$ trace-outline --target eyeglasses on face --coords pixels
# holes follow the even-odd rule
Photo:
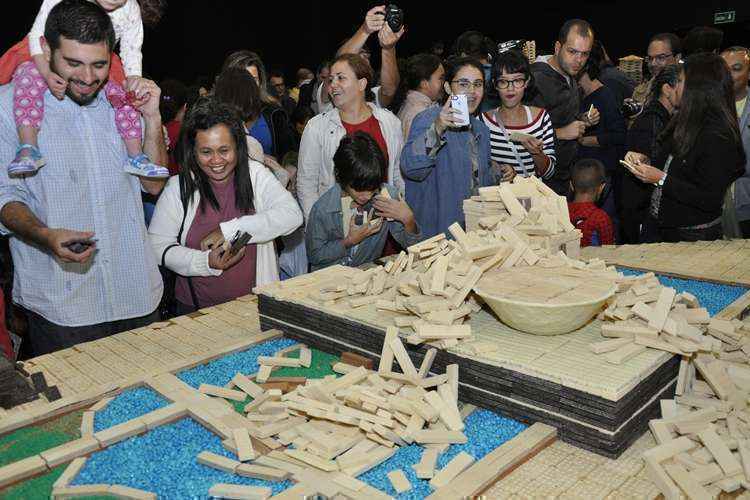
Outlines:
[[[484,80],[480,79],[476,80],[473,82],[467,79],[460,79],[451,81],[451,83],[456,85],[460,91],[469,91],[473,89],[476,90],[484,88]]]
[[[497,80],[497,87],[501,89],[506,89],[512,86],[514,88],[522,88],[527,81],[524,77],[519,79],[515,79],[511,80],[501,79]]]
[[[659,54],[652,56],[646,56],[645,60],[646,60],[647,63],[657,63],[662,64],[666,63],[669,58],[674,56],[673,55],[672,53],[665,53],[663,54]]]

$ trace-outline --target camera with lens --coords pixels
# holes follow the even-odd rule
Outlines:
[[[628,119],[632,118],[638,115],[643,109],[643,103],[638,102],[631,98],[626,98],[623,102],[622,106],[621,111],[624,117]]]
[[[386,8],[385,15],[385,20],[388,24],[391,30],[395,33],[399,32],[403,26],[404,22],[404,14],[403,10],[394,4],[388,4]]]

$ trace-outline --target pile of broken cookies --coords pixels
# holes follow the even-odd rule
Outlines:
[[[623,364],[649,348],[689,357],[698,352],[716,353],[720,359],[744,362],[750,360],[742,349],[740,341],[745,334],[739,331],[743,324],[737,320],[733,322],[711,317],[706,309],[701,307],[696,297],[687,292],[679,293],[673,288],[663,286],[652,272],[639,275],[617,278],[618,293],[609,301],[608,306],[599,316],[602,321],[601,335],[608,339],[590,344],[591,351],[613,364]]]
[[[504,226],[514,227],[518,232],[530,236],[550,236],[565,233],[574,233],[580,239],[580,232],[571,224],[566,198],[558,195],[548,187],[537,177],[525,177],[517,176],[512,183],[502,183],[498,186],[492,186],[479,188],[478,195],[464,201],[463,207],[466,220],[466,227],[471,230],[479,229],[494,230]]]
[[[418,477],[428,481],[433,490],[445,486],[474,462],[474,457],[464,452],[459,453],[442,469],[436,470],[437,459],[450,445],[467,443],[463,421],[474,409],[469,404],[459,410],[457,397],[458,383],[458,365],[449,365],[445,374],[428,376],[437,351],[431,348],[419,368],[414,367],[395,327],[388,330],[377,372],[339,362],[333,367],[342,377],[328,376],[322,379],[310,379],[285,394],[276,389],[266,390],[248,377],[237,375],[227,389],[203,385],[200,392],[221,399],[238,399],[248,394],[255,399],[245,407],[247,417],[254,425],[233,429],[224,446],[238,456],[236,460],[204,451],[196,459],[204,465],[242,476],[277,481],[292,478],[300,489],[306,484],[314,494],[322,488],[333,497],[340,492],[351,498],[388,498],[385,494],[355,478],[391,457],[401,445],[419,444],[424,447],[422,459],[414,468]],[[253,441],[270,438],[287,447],[260,456],[253,447]],[[412,488],[403,471],[397,470],[388,475],[395,490],[400,493]],[[210,494],[239,494],[245,487],[218,484]],[[395,360],[403,373],[393,372]],[[264,491],[270,495],[270,489],[256,488],[252,492]]]
[[[618,280],[619,292],[601,316],[605,321],[602,327],[602,335],[611,339],[590,344],[592,350],[614,364],[625,363],[648,348],[657,349],[682,356],[674,399],[660,401],[662,418],[651,420],[649,426],[658,445],[643,455],[649,477],[667,499],[677,499],[684,495],[690,498],[712,498],[744,488],[750,489],[750,370],[750,337],[750,320],[712,318],[693,295],[662,286],[652,272],[624,278]]]
[[[491,272],[533,266],[549,269],[560,268],[572,268],[590,273],[593,279],[604,278],[613,280],[621,275],[602,261],[595,259],[588,263],[570,258],[561,251],[551,253],[540,245],[529,242],[529,237],[509,226],[502,226],[492,232],[483,230],[466,232],[456,222],[448,229],[453,239],[449,239],[443,233],[412,246],[382,266],[375,266],[366,270],[360,270],[338,282],[324,285],[315,292],[309,293],[309,297],[327,307],[342,306],[354,309],[367,306],[394,313],[393,324],[400,328],[410,328],[414,333],[406,337],[407,342],[414,345],[425,343],[441,348],[450,348],[471,338],[471,327],[467,324],[469,316],[482,309],[481,300],[473,291],[481,278]]]
[[[750,489],[750,410],[747,405],[750,394],[750,366],[716,358],[712,354],[700,353],[691,361],[683,357],[674,400],[661,400],[662,418],[649,421],[649,426],[658,445],[644,453],[643,457],[649,477],[667,499],[678,499],[683,494],[691,498],[717,498],[722,492],[733,493],[741,488]]]

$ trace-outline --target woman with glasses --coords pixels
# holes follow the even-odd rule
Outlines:
[[[678,110],[660,136],[660,146],[656,158],[649,159],[646,155],[633,151],[628,152],[625,158],[633,167],[632,172],[640,181],[655,185],[651,198],[650,213],[658,227],[659,238],[665,242],[715,240],[722,238],[722,209],[726,190],[744,171],[745,153],[743,149],[734,99],[733,83],[728,67],[722,58],[716,54],[702,53],[688,57],[678,77],[675,99]]]
[[[533,97],[535,90],[529,62],[524,55],[514,49],[499,54],[492,67],[492,80],[500,95],[501,102],[500,107],[482,114],[482,119],[490,131],[492,165],[500,169],[503,181],[509,181],[518,174],[525,177],[536,176],[548,179],[554,174],[556,159],[555,155],[554,132],[549,114],[543,109],[522,104]]]
[[[486,125],[475,116],[484,95],[484,84],[483,69],[480,62],[470,57],[457,57],[447,61],[445,65],[445,88],[448,98],[443,106],[429,108],[417,115],[413,122],[401,156],[401,166],[405,178],[407,202],[414,212],[423,236],[427,238],[446,231],[453,222],[464,224],[463,201],[478,192],[478,188],[495,184],[497,180],[490,167],[490,152],[489,131]],[[470,118],[469,125],[463,125],[460,111],[451,107],[451,96],[465,95]]]

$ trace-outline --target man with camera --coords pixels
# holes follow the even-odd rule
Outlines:
[[[40,142],[48,162],[36,174],[21,178],[8,178],[5,168],[0,174],[0,232],[10,236],[10,246],[15,266],[14,301],[27,310],[30,343],[35,356],[149,324],[158,318],[156,310],[162,295],[163,285],[154,254],[147,242],[141,202],[141,190],[158,195],[164,181],[152,181],[126,174],[120,167],[127,157],[125,146],[115,127],[114,112],[102,90],[109,76],[111,51],[115,42],[114,28],[107,13],[96,4],[83,0],[64,0],[52,9],[47,20],[43,44],[45,55],[54,71],[67,81],[65,97],[59,100],[46,91],[43,97],[45,108]],[[159,108],[160,90],[153,81],[142,79],[128,89],[135,95],[134,106],[141,112],[144,122],[143,150],[158,164],[167,164],[167,157]],[[14,157],[18,142],[12,111],[13,84],[0,87],[0,159],[6,163]]]
[[[372,33],[376,33],[381,47],[381,66],[378,87],[373,87],[372,91],[375,95],[375,103],[380,107],[386,107],[391,104],[399,87],[400,77],[397,61],[395,46],[404,33],[404,18],[403,11],[392,3],[387,6],[383,5],[374,7],[367,12],[364,22],[351,38],[342,45],[337,52],[337,56],[348,53],[364,55],[369,60],[369,51],[364,46]]]

